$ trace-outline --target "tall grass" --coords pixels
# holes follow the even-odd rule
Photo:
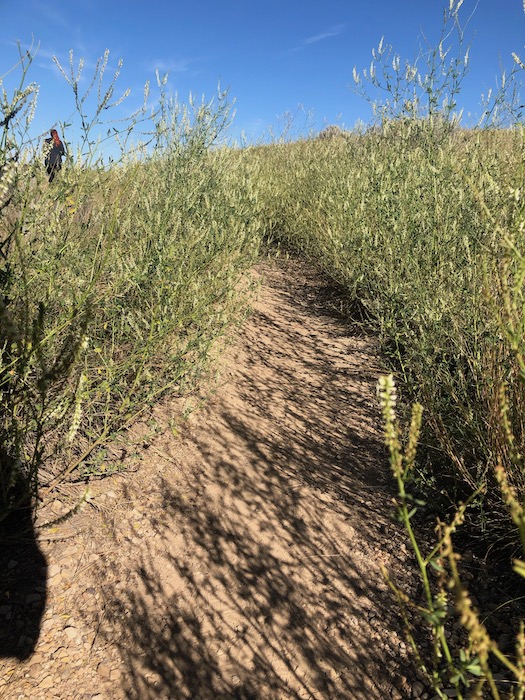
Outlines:
[[[383,74],[400,91],[376,109],[378,124],[363,133],[333,133],[328,137],[260,149],[254,155],[261,165],[260,200],[268,214],[268,238],[311,258],[345,291],[344,308],[377,332],[400,394],[399,407],[409,423],[408,403],[417,402],[404,450],[393,409],[397,398],[392,381],[384,379],[381,391],[392,468],[398,484],[398,515],[407,529],[421,575],[423,599],[411,600],[386,575],[402,608],[408,635],[421,669],[439,697],[525,697],[523,622],[517,627],[515,651],[501,650],[489,633],[476,603],[466,590],[452,537],[466,521],[470,527],[462,547],[483,543],[485,553],[512,576],[510,561],[523,550],[525,487],[524,399],[525,379],[524,349],[525,211],[523,191],[524,134],[520,122],[511,122],[519,113],[514,81],[509,100],[500,92],[482,118],[496,120],[485,128],[462,129],[446,98],[447,84],[456,97],[462,62],[445,63],[442,43],[427,55],[431,67],[426,77],[394,58],[393,72]],[[416,513],[423,508],[450,522],[440,523],[435,546],[419,543]],[[433,648],[422,652],[413,630],[429,629]],[[442,78],[441,88],[424,103],[428,75]],[[463,638],[451,642],[454,603]],[[524,564],[515,558],[514,571],[523,576]],[[449,3],[456,29],[458,3]],[[517,58],[512,80],[516,80],[523,65]],[[372,82],[378,86],[378,73],[371,70]],[[382,60],[387,53],[382,50],[373,57]],[[499,597],[496,602],[504,607],[510,602]],[[421,425],[421,404],[426,412]]]
[[[19,160],[11,167],[8,148],[3,149],[2,183],[5,193],[0,214],[0,238],[3,254],[0,307],[1,327],[0,397],[2,449],[0,453],[0,521],[43,486],[56,484],[59,480],[98,472],[97,450],[167,391],[182,392],[195,385],[206,368],[213,343],[243,317],[251,291],[247,272],[258,253],[260,221],[250,183],[250,174],[232,149],[212,148],[224,129],[229,108],[223,92],[216,102],[180,104],[162,94],[161,108],[155,112],[157,137],[148,154],[138,157],[129,152],[108,170],[90,151],[70,160],[50,186],[38,159],[25,160],[19,142]],[[92,125],[81,115],[88,131],[83,147],[94,147],[88,136]],[[112,94],[101,90],[102,107]],[[10,104],[20,103],[19,88]],[[14,134],[15,121],[5,125]]]
[[[509,382],[513,420],[521,424],[522,387],[508,335],[510,309],[520,307],[516,300],[509,305],[509,268],[517,265],[523,250],[522,195],[524,144],[522,130],[462,130],[456,127],[438,135],[430,148],[436,124],[423,119],[389,121],[367,132],[269,147],[256,154],[263,170],[260,199],[269,218],[268,237],[313,258],[345,291],[348,311],[359,307],[381,339],[383,350],[402,380],[400,389],[407,399],[421,400],[429,414],[423,441],[430,449],[428,467],[423,475],[429,485],[435,484],[435,496],[443,507],[483,486],[489,509],[498,507],[499,499],[493,490],[493,465],[507,453],[499,421],[498,391],[502,381]],[[521,496],[525,495],[525,481],[521,469],[508,464]],[[516,425],[520,440],[522,429]]]

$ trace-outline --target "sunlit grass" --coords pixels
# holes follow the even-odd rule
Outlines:
[[[401,122],[370,133],[266,148],[257,153],[264,169],[262,199],[268,218],[268,236],[311,257],[346,290],[348,310],[358,306],[365,311],[369,326],[379,334],[384,351],[402,380],[403,394],[422,401],[430,415],[426,437],[444,456],[436,462],[434,475],[453,503],[458,493],[476,489],[492,478],[490,466],[503,448],[497,415],[497,388],[504,377],[511,381],[518,402],[522,386],[515,381],[514,363],[508,344],[502,340],[502,328],[506,327],[500,265],[507,250],[509,230],[515,230],[514,245],[521,249],[522,243],[516,205],[510,194],[522,178],[523,138],[520,130],[501,132],[454,131],[429,152],[427,134],[422,148],[420,136],[424,123]],[[514,478],[524,487],[521,473]]]

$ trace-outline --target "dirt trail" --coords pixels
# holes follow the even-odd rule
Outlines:
[[[382,446],[375,387],[379,372],[376,346],[370,338],[355,335],[327,309],[322,282],[306,267],[292,262],[288,268],[260,267],[264,280],[254,312],[227,353],[213,398],[179,425],[180,401],[166,402],[136,432],[144,443],[139,470],[93,484],[91,501],[80,513],[53,530],[40,529],[37,543],[48,562],[47,584],[12,592],[0,610],[0,621],[19,648],[32,641],[19,618],[41,609],[43,616],[35,653],[25,660],[1,660],[0,698],[173,699],[374,699],[420,697],[407,677],[413,678],[395,607],[379,571],[382,563],[406,580],[411,567],[399,527],[390,521],[392,486]],[[58,515],[78,499],[78,487],[64,487],[51,506]],[[7,564],[13,578],[24,566],[14,557]],[[123,456],[123,466],[136,464],[137,455]]]

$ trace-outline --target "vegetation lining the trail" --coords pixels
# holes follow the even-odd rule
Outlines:
[[[1,393],[6,471],[2,470],[1,513],[10,509],[12,486],[21,474],[33,474],[37,463],[59,446],[68,474],[89,468],[87,453],[167,387],[180,386],[199,374],[213,338],[222,333],[246,305],[246,286],[240,282],[256,257],[262,239],[309,256],[344,290],[346,310],[359,308],[381,340],[407,400],[420,399],[426,411],[424,440],[428,461],[420,467],[421,482],[441,509],[483,486],[483,527],[499,537],[508,535],[494,483],[494,466],[502,462],[521,497],[525,490],[523,471],[507,448],[507,429],[501,421],[500,388],[504,382],[509,409],[505,414],[519,445],[523,435],[520,356],[523,324],[521,298],[524,210],[522,187],[525,146],[521,127],[461,130],[443,95],[446,87],[454,97],[458,89],[458,60],[442,71],[442,86],[437,83],[440,48],[430,57],[435,92],[424,108],[414,95],[414,70],[392,63],[407,84],[395,80],[398,92],[381,110],[378,124],[361,133],[328,128],[321,137],[241,149],[218,147],[231,120],[231,107],[222,91],[214,101],[183,105],[166,93],[166,81],[158,76],[159,98],[143,137],[150,145],[135,152],[124,150],[121,160],[108,167],[97,161],[93,130],[112,101],[118,71],[104,92],[107,55],[97,65],[98,101],[90,117],[80,87],[81,67],[60,68],[69,82],[81,120],[83,137],[77,157],[70,156],[57,182],[48,186],[38,153],[29,155],[24,139],[32,115],[36,86],[24,87],[33,56],[20,53],[21,80],[11,99],[3,96],[1,229],[2,339]],[[123,130],[125,136],[146,117],[135,114]],[[375,57],[391,59],[383,42]]]
[[[520,448],[509,450],[509,431],[516,445],[523,446],[523,332],[525,327],[522,284],[525,264],[524,141],[521,104],[517,96],[523,65],[516,55],[513,71],[501,81],[501,90],[486,107],[477,127],[461,128],[456,103],[468,66],[468,48],[459,16],[461,2],[449,2],[437,47],[426,47],[415,63],[403,62],[383,40],[373,54],[372,65],[361,75],[354,70],[356,88],[373,106],[377,119],[372,127],[359,131],[325,130],[318,138],[260,148],[251,153],[260,168],[259,202],[267,216],[267,238],[314,260],[344,291],[343,305],[348,314],[357,312],[378,335],[407,405],[416,399],[426,407],[422,443],[426,448],[418,465],[419,485],[441,513],[478,490],[476,518],[480,536],[501,544],[516,543],[515,528],[502,505],[493,470],[501,463],[521,500],[525,495],[525,481]],[[505,409],[501,408],[501,386],[505,386]]]
[[[71,159],[50,187],[38,158],[24,158],[23,126],[30,123],[35,87],[23,85],[33,56],[21,54],[22,81],[10,100],[3,92],[0,146],[0,521],[46,484],[108,472],[99,451],[125,426],[168,390],[181,392],[199,382],[214,341],[243,317],[251,291],[246,274],[257,257],[263,241],[308,257],[345,291],[342,310],[350,314],[357,308],[379,337],[406,406],[416,399],[424,408],[421,459],[402,477],[442,515],[470,497],[470,508],[458,511],[472,522],[471,533],[499,550],[508,561],[518,550],[525,495],[525,346],[525,245],[524,134],[518,119],[501,128],[461,129],[452,112],[453,101],[438,103],[446,92],[433,86],[426,110],[416,101],[413,71],[392,67],[407,81],[408,97],[399,94],[380,111],[378,124],[362,132],[329,131],[321,137],[241,149],[217,146],[230,117],[224,92],[215,103],[181,105],[161,91],[148,148],[104,168],[92,155],[91,127],[83,114],[86,153]],[[471,643],[457,687],[469,686],[468,674],[488,669],[476,662],[475,626],[468,630]],[[523,698],[524,633],[521,628],[513,672]],[[453,97],[457,95],[459,62],[453,61],[442,75]],[[442,600],[427,621],[443,636],[440,615],[448,607]],[[97,106],[95,121],[111,101],[114,79]],[[77,97],[79,79],[72,68],[69,81]],[[431,680],[437,685],[448,671],[438,668]],[[444,567],[450,548],[436,562]],[[100,85],[107,61],[100,66]]]
[[[502,460],[520,493],[525,496],[525,482],[521,465],[515,465],[509,455],[498,402],[499,387],[505,381],[510,404],[509,417],[519,441],[523,435],[522,416],[523,387],[513,345],[520,342],[519,329],[523,327],[520,281],[523,245],[523,207],[521,189],[525,149],[521,130],[493,131],[466,131],[454,129],[430,148],[429,122],[387,122],[379,131],[270,147],[256,153],[264,171],[260,196],[269,220],[268,237],[311,258],[344,289],[347,310],[359,308],[381,339],[384,352],[399,375],[404,397],[421,400],[426,412],[424,443],[433,448],[421,476],[444,506],[484,485],[485,508],[497,510],[496,521],[485,524],[503,534],[494,482],[493,467]]]

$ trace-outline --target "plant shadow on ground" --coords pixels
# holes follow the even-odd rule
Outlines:
[[[245,328],[245,341],[231,361],[229,373],[234,380],[224,385],[191,424],[180,446],[161,436],[159,444],[179,461],[181,469],[156,464],[157,476],[142,489],[156,488],[158,506],[146,537],[123,539],[119,561],[104,561],[98,572],[104,593],[104,623],[101,629],[106,643],[117,649],[123,664],[123,692],[128,699],[173,698],[200,700],[216,698],[388,698],[397,678],[414,672],[399,634],[397,610],[379,572],[379,564],[407,569],[398,539],[400,529],[389,520],[391,490],[373,394],[377,373],[375,351],[367,339],[353,337],[312,302],[307,313],[297,298],[315,294],[315,284],[306,278],[299,290],[296,270],[289,288],[273,289],[272,297],[257,309]],[[127,502],[138,500],[131,487],[124,495]]]
[[[26,660],[33,654],[40,632],[40,625],[46,602],[47,564],[45,557],[39,547],[35,537],[31,509],[28,507],[19,509],[8,516],[0,527],[0,658],[16,658],[22,661]]]

